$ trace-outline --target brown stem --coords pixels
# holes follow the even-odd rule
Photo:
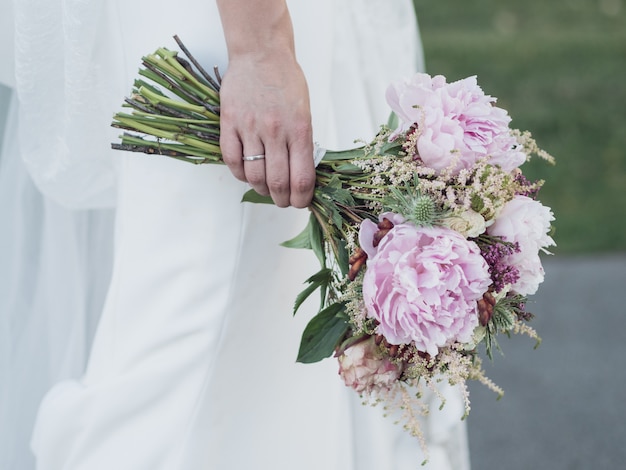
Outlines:
[[[191,113],[174,109],[168,106],[159,103],[154,105],[154,108],[159,111],[166,116],[175,117],[185,119],[194,119],[194,117]],[[150,114],[158,114],[153,112]]]
[[[217,66],[214,66],[214,73],[219,84],[221,85],[222,81],[222,79],[221,75]]]
[[[182,153],[175,151],[156,147],[135,145],[133,144],[122,144],[112,143],[111,148],[115,150],[119,150],[135,152],[141,153],[162,155],[166,156],[175,157],[186,157],[186,155]]]
[[[143,153],[151,155],[161,155],[170,157],[194,164],[216,163],[216,160],[206,157],[189,157],[187,154],[164,148],[148,146],[143,146],[132,144],[120,144],[112,143],[111,148],[115,150],[131,151],[132,152]]]
[[[137,101],[130,98],[125,98],[125,100],[124,101],[132,107],[146,113],[153,114],[153,110],[149,107]]]
[[[177,35],[174,35],[174,39],[183,52],[187,57],[194,65],[198,70],[202,76],[210,83],[212,88],[217,92],[219,92],[221,82],[221,78],[217,72],[217,68],[215,68],[218,81],[217,83],[206,71],[190,52],[184,44]]]
[[[143,65],[162,79],[167,82],[171,90],[175,90],[183,95],[190,100],[198,105],[205,107],[209,111],[213,112],[202,99],[199,98],[183,89],[181,86],[171,79],[157,68],[151,64],[144,61]]]

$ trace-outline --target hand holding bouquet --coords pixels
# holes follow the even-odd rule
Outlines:
[[[449,84],[444,77],[419,74],[390,86],[386,98],[395,116],[373,140],[356,149],[333,152],[316,149],[317,181],[309,223],[300,235],[283,244],[288,247],[312,249],[320,262],[320,271],[312,275],[295,303],[295,311],[317,290],[320,294],[320,309],[304,331],[297,361],[311,363],[335,355],[339,362],[339,373],[347,385],[365,397],[402,410],[406,429],[421,437],[415,413],[419,408],[419,389],[424,385],[434,390],[441,380],[464,386],[466,379],[478,379],[496,391],[502,392],[484,376],[477,351],[482,343],[491,358],[498,333],[525,333],[538,340],[538,335],[527,325],[532,315],[525,310],[526,296],[534,294],[544,277],[539,254],[555,243],[549,235],[553,218],[551,211],[535,199],[543,182],[528,182],[519,167],[534,154],[551,161],[551,157],[537,147],[530,135],[510,129],[508,112],[495,106],[495,99],[483,93],[474,76]],[[222,163],[219,145],[219,72],[211,77],[178,42],[196,69],[176,53],[162,48],[146,58],[131,98],[125,100],[132,113],[117,113],[113,125],[129,131],[114,148],[169,156],[194,163]],[[272,202],[250,191],[243,199],[250,202]],[[466,412],[470,401],[465,391]]]

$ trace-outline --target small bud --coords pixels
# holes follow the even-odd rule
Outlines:
[[[397,357],[399,350],[399,345],[391,345],[388,347],[389,355],[392,357]]]
[[[373,246],[376,247],[378,246],[380,242],[395,225],[388,219],[384,218],[383,220],[379,222],[377,226],[378,226],[379,230],[374,234],[373,239]]]
[[[491,293],[488,292],[483,295],[483,297],[477,301],[478,313],[479,321],[482,326],[486,326],[490,320],[493,315],[495,303],[495,299]]]
[[[494,307],[495,307],[496,303],[496,299],[495,298],[491,292],[486,292],[483,296],[483,297],[487,303]]]
[[[389,219],[385,218],[382,218],[384,219],[377,224],[377,225],[380,230],[390,230],[394,225]]]
[[[360,248],[357,248],[354,253],[350,256],[349,261],[350,268],[348,273],[348,277],[350,281],[354,281],[356,278],[360,270],[367,260],[367,253]]]
[[[353,264],[354,263],[359,259],[366,255],[364,251],[359,247],[357,247],[352,255],[350,256],[349,260],[349,264]]]

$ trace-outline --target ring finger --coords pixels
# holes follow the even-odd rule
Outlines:
[[[264,146],[260,140],[256,140],[253,142],[243,142],[243,166],[246,180],[257,193],[265,196],[269,195],[269,190],[266,183],[266,179]]]

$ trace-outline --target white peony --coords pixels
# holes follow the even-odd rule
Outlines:
[[[468,210],[444,218],[441,223],[444,226],[460,233],[467,238],[475,238],[485,232],[486,228],[486,222],[482,215],[472,210]]]
[[[554,217],[551,210],[537,201],[525,196],[516,196],[503,207],[495,221],[487,230],[488,234],[500,237],[509,242],[518,244],[520,251],[512,254],[505,259],[506,263],[516,267],[519,271],[519,279],[512,287],[513,291],[523,295],[532,295],[537,291],[539,284],[544,280],[544,272],[539,255],[540,250],[546,252],[547,247],[555,245],[554,241],[548,234]]]

